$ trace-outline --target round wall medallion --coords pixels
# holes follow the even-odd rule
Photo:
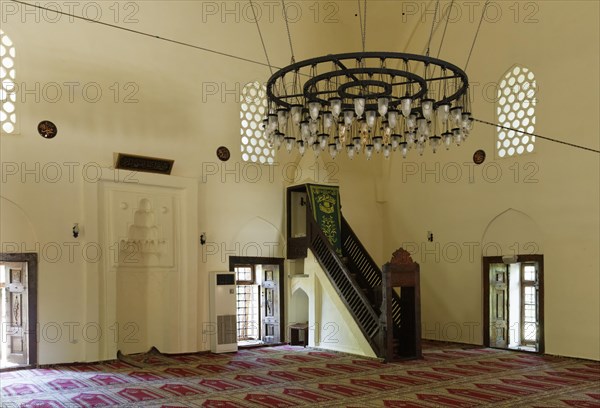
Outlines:
[[[50,121],[46,120],[44,120],[39,123],[37,128],[40,135],[46,139],[50,139],[54,138],[57,134],[57,128],[55,124]]]
[[[228,161],[230,158],[230,152],[228,148],[224,146],[220,146],[217,150],[216,153],[218,158],[222,161]]]
[[[473,162],[478,165],[482,164],[485,160],[486,156],[486,154],[484,150],[478,150],[474,153],[473,158]]]

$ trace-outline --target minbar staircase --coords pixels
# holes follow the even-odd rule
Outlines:
[[[383,273],[368,253],[343,216],[341,220],[342,258],[338,255],[312,215],[310,203],[305,204],[306,218],[306,237],[288,237],[288,258],[306,258],[308,248],[311,250],[365,337],[376,355],[388,361],[421,357],[420,340],[420,322],[418,264],[414,263],[405,251],[398,250],[391,263],[385,264]],[[290,208],[291,192],[303,191],[304,186],[298,186],[288,190],[288,209]],[[401,287],[399,296],[391,287]],[[288,232],[291,225],[290,219],[291,215],[288,210]]]

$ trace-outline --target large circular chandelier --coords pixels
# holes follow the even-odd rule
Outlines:
[[[296,147],[302,156],[308,148],[318,155],[327,149],[333,159],[344,150],[350,159],[362,153],[368,160],[376,153],[382,153],[386,159],[395,151],[400,151],[404,158],[412,148],[422,155],[428,143],[434,153],[443,145],[448,150],[453,144],[458,146],[468,137],[473,125],[468,92],[468,78],[465,72],[451,63],[424,55],[389,52],[359,52],[324,56],[294,63],[274,73],[267,82],[268,114],[264,122],[265,135],[271,144],[277,148],[284,146],[289,153]]]

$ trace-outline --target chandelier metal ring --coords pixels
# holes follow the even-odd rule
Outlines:
[[[311,77],[305,84],[312,85],[324,80],[349,74],[348,78],[358,82],[355,75],[360,73],[366,75],[387,74],[393,77],[404,77],[411,83],[418,84],[421,88],[419,92],[413,95],[413,99],[417,99],[424,95],[432,86],[426,85],[431,82],[457,78],[459,85],[454,93],[438,101],[436,105],[449,102],[459,98],[465,93],[469,85],[467,74],[461,69],[452,63],[436,58],[423,55],[394,52],[356,52],[354,53],[333,54],[309,59],[295,63],[281,69],[273,74],[268,81],[266,86],[268,99],[278,106],[289,108],[293,103],[294,98],[302,97],[309,94],[305,85],[303,94],[294,93],[290,94],[277,92],[277,87],[284,89],[286,85],[285,76],[290,73],[299,73],[303,68],[322,73]],[[401,64],[415,62],[428,67],[434,73],[437,66],[439,71],[445,71],[449,74],[443,77],[425,78],[412,72],[378,66],[353,68],[348,68],[348,64],[356,61],[363,62],[369,59],[384,61],[392,66],[395,62]],[[322,91],[314,91],[310,94],[325,102],[322,98],[317,97]],[[323,64],[333,64],[337,69],[328,68]],[[344,107],[351,107],[351,103],[344,101]],[[400,102],[396,101],[395,106]]]
[[[387,159],[393,151],[400,150],[405,158],[408,150],[415,148],[421,155],[427,143],[435,152],[441,144],[448,149],[452,144],[459,145],[468,137],[473,125],[468,92],[469,82],[465,72],[452,63],[425,55],[391,52],[357,52],[355,53],[331,54],[294,63],[275,72],[267,81],[268,114],[264,122],[265,133],[270,145],[277,147],[284,145],[289,153],[296,146],[302,155],[309,147],[317,154],[327,148],[332,158],[345,149],[350,158],[363,152],[369,160],[374,153],[382,153]]]

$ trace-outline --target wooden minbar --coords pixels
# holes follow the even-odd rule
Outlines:
[[[420,275],[419,264],[413,261],[409,253],[401,248],[394,252],[392,259],[382,267],[382,289],[383,293],[382,306],[382,320],[385,328],[383,332],[384,340],[384,352],[386,361],[393,361],[422,358],[421,339],[420,281]],[[392,301],[400,303],[399,312],[393,308]],[[399,324],[394,325],[394,317]]]

